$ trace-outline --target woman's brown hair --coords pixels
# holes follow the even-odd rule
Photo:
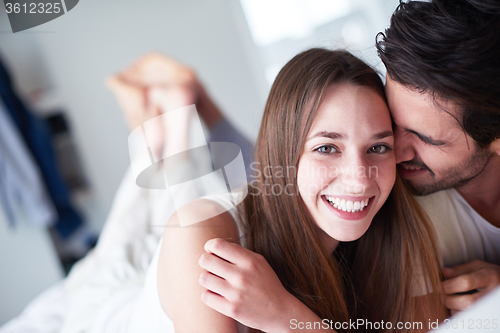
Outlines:
[[[248,187],[249,194],[241,207],[242,220],[246,222],[248,248],[264,256],[277,274],[285,288],[323,319],[346,322],[360,318],[372,321],[411,322],[415,319],[416,305],[412,300],[414,295],[437,291],[440,277],[432,230],[425,216],[399,177],[389,198],[376,216],[367,232],[357,242],[341,243],[333,255],[325,250],[318,235],[315,223],[304,204],[298,192],[296,172],[306,137],[326,89],[335,84],[347,84],[371,88],[385,99],[383,84],[378,74],[370,67],[347,51],[333,51],[322,49],[311,49],[296,56],[284,66],[276,78],[267,101],[257,142],[255,160],[251,168],[256,172]],[[436,296],[426,309],[437,311],[441,309],[438,293],[431,293]]]

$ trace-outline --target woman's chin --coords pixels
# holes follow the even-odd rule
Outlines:
[[[339,230],[337,234],[334,238],[335,239],[340,242],[348,242],[355,241],[362,237],[366,232],[370,226],[370,222],[365,225],[359,225],[355,227],[351,226],[346,227],[345,230]]]

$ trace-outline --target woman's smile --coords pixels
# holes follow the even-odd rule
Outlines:
[[[370,209],[373,197],[353,197],[345,198],[345,196],[336,196],[322,195],[321,197],[328,208],[335,214],[340,217],[344,219],[351,220],[357,220],[362,218],[366,216]]]

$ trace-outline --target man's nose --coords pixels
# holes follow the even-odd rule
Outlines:
[[[416,155],[410,136],[405,133],[405,131],[400,129],[396,127],[394,131],[395,139],[395,145],[394,149],[396,161],[397,164],[400,163],[413,160]]]

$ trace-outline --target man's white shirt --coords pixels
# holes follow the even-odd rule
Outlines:
[[[463,264],[476,259],[499,265],[500,265],[500,228],[494,226],[477,213],[455,189],[450,189],[434,193],[430,195],[426,196],[417,197],[417,200],[421,205],[429,216],[436,229],[439,243],[439,247],[442,267],[451,267],[457,265]]]

